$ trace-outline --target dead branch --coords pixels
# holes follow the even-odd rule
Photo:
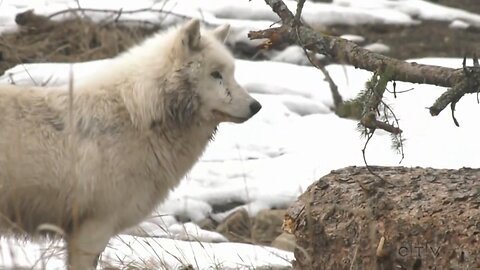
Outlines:
[[[330,36],[316,32],[308,26],[299,23],[295,23],[295,17],[282,0],[264,0],[282,20],[282,26],[258,31],[250,31],[248,35],[250,39],[268,39],[267,43],[284,42],[297,44],[310,51],[322,54],[327,55],[337,62],[353,65],[354,67],[364,69],[369,71],[382,73],[386,70],[392,71],[391,80],[415,83],[430,84],[448,88],[429,109],[431,116],[437,116],[447,105],[458,102],[466,93],[477,93],[480,88],[480,68],[476,67],[466,67],[462,69],[456,69],[444,67],[411,63],[377,54],[367,50],[350,41],[338,37]]]
[[[314,53],[308,52],[304,49],[305,55],[306,53],[307,58],[311,64],[313,66],[320,70],[324,75],[325,79],[328,83],[330,88],[333,100],[333,111],[337,108],[343,103],[343,99],[338,90],[338,87],[333,80],[328,71],[325,67],[325,64],[320,61],[320,60],[316,58]]]
[[[161,9],[145,8],[138,9],[132,10],[125,10],[121,9],[117,10],[113,9],[102,9],[88,8],[84,8],[78,7],[80,8],[71,8],[63,10],[50,14],[48,17],[50,19],[57,16],[68,13],[75,13],[80,12],[83,14],[86,12],[108,13],[112,13],[118,17],[124,14],[132,14],[144,12],[151,12],[158,13],[166,15],[171,15],[179,18],[186,19],[191,19],[191,17],[181,14]]]

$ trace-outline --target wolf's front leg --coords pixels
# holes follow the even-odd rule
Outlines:
[[[69,270],[85,270],[96,269],[99,256],[104,250],[113,234],[113,227],[103,220],[92,220],[85,222],[75,230],[72,234],[67,237],[67,243],[68,257],[67,262]]]

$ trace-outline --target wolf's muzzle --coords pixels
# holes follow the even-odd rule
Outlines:
[[[256,100],[251,103],[250,102],[249,109],[250,107],[250,112],[252,116],[256,114],[262,107],[262,105]]]

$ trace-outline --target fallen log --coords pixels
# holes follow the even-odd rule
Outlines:
[[[429,168],[381,167],[371,166],[371,170],[386,181],[381,181],[364,167],[349,167],[331,172],[310,186],[287,211],[283,226],[284,230],[294,234],[296,241],[294,268],[299,269],[322,269],[326,270],[349,269],[410,269],[414,270],[427,269],[480,269],[480,169],[463,168],[458,170],[436,169]]]

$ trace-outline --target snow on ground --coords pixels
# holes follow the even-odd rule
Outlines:
[[[373,44],[369,44],[365,46],[364,47],[364,48],[370,51],[381,54],[385,54],[389,52],[390,51],[390,47],[382,43],[371,43]]]
[[[190,264],[198,270],[217,269],[250,269],[261,266],[289,266],[293,257],[292,253],[268,247],[236,243],[205,243],[197,241],[184,241],[146,237],[141,237],[126,235],[121,235],[112,239],[102,255],[100,263],[101,267],[118,267],[118,269],[126,269],[129,265],[133,269],[179,269]],[[40,241],[33,244],[29,242],[20,242],[5,238],[0,238],[0,269],[21,269],[21,267],[28,267],[28,269],[39,269],[58,270],[65,269],[65,249],[62,241]]]
[[[262,209],[288,206],[312,182],[331,170],[352,165],[363,165],[362,150],[364,143],[356,130],[357,122],[340,119],[330,112],[332,101],[329,88],[321,72],[311,67],[296,65],[307,63],[298,47],[290,47],[287,51],[277,54],[274,61],[255,62],[236,60],[238,82],[262,103],[263,109],[252,119],[243,124],[221,124],[217,136],[199,162],[164,203],[158,207],[156,215],[127,232],[135,236],[122,235],[112,240],[104,257],[107,261],[145,263],[173,267],[187,263],[198,264],[201,269],[216,265],[248,268],[255,265],[287,265],[293,254],[268,248],[241,244],[223,243],[226,239],[217,233],[202,231],[195,223],[209,216],[219,221],[236,209],[221,213],[213,213],[213,206],[235,201],[253,216]],[[479,167],[478,152],[479,148],[476,113],[480,108],[474,95],[465,96],[457,106],[456,114],[461,126],[455,127],[447,110],[436,117],[431,117],[426,109],[446,89],[439,87],[397,82],[397,91],[413,89],[409,92],[388,97],[399,118],[406,140],[404,166],[425,166],[442,168]],[[480,19],[478,15],[417,0],[394,1],[382,0],[337,0],[332,4],[307,2],[303,15],[306,21],[313,24],[349,23],[390,23],[409,24],[418,23],[417,19],[455,20],[479,26]],[[263,1],[212,0],[170,1],[165,5],[150,0],[128,1],[109,1],[81,0],[81,7],[88,7],[130,10],[148,7],[167,10],[187,16],[199,17],[212,24],[232,23],[234,32],[230,40],[249,42],[245,35],[248,30],[266,28],[277,19]],[[108,59],[94,62],[70,64],[42,64],[20,65],[8,71],[0,79],[0,83],[55,86],[67,85],[71,66],[76,84],[110,63]],[[13,20],[15,14],[33,7],[38,14],[48,14],[70,7],[77,7],[75,1],[57,0],[5,0],[0,3],[0,31],[16,29]],[[0,265],[31,266],[52,243],[31,243],[2,238],[0,242]],[[361,90],[371,73],[348,66],[330,65],[328,69],[344,98],[352,98]],[[390,135],[379,131],[367,149],[367,161],[373,165],[397,165],[401,157],[390,149]],[[146,19],[170,25],[178,21],[178,17],[172,16],[165,17],[153,12],[122,14],[123,19]],[[62,243],[54,242],[59,247],[48,251],[60,253],[49,261],[47,269],[63,269]],[[420,63],[460,67],[462,59],[416,59]],[[95,13],[94,19],[105,19]],[[291,8],[295,1],[286,1]],[[183,224],[178,220],[192,220]],[[41,268],[42,260],[36,264]]]
[[[470,27],[470,24],[467,23],[461,20],[455,20],[450,23],[449,27],[453,29],[466,29]]]
[[[358,43],[363,43],[365,40],[366,39],[362,36],[350,34],[343,34],[345,35],[341,35],[340,37],[353,42]]]

